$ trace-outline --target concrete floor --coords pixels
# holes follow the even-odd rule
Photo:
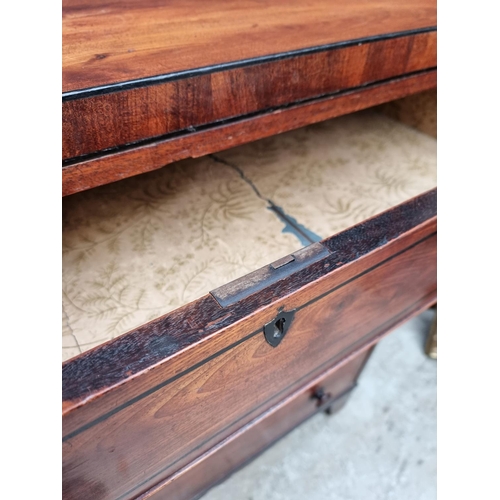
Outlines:
[[[332,417],[319,413],[297,428],[247,466],[204,495],[203,500],[421,500],[436,499],[436,362],[425,356],[423,349],[427,332],[433,317],[433,311],[427,311],[392,333],[379,343],[359,380],[359,385],[345,407]]]

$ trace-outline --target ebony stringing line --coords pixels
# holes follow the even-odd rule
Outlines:
[[[294,57],[359,45],[437,31],[437,26],[433,26],[417,29],[372,36],[295,50],[274,54],[218,64],[160,75],[146,77],[137,79],[64,92],[61,97],[63,102],[106,94],[149,86],[192,77],[260,64],[283,60]]]

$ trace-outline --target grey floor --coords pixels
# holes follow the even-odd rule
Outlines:
[[[379,343],[360,378],[358,387],[345,407],[333,417],[318,414],[297,428],[247,466],[210,491],[202,500],[393,500],[431,500],[436,498],[436,362],[425,356],[423,349],[427,332],[434,313],[427,311],[392,333]]]

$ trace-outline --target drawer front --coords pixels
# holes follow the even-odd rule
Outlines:
[[[67,161],[62,170],[62,195],[66,196],[129,177],[161,168],[170,163],[187,158],[196,158],[308,125],[361,110],[429,89],[437,88],[437,70],[430,69],[408,75],[363,86],[354,90],[348,90],[309,100],[304,103],[293,104],[277,111],[272,109],[258,114],[227,121],[192,132],[159,138],[150,144],[135,147],[112,150],[106,154],[91,156],[76,162]]]
[[[436,301],[436,195],[435,190],[323,242],[327,255],[287,277],[282,278],[222,306],[210,295],[199,301],[66,364],[63,379],[65,402],[63,453],[63,489],[65,498],[134,498],[175,473],[250,422],[305,386],[327,370],[367,349],[393,328]],[[285,313],[289,325],[280,343],[275,347],[266,339],[264,325],[273,324]],[[164,333],[170,329],[177,342],[168,355],[162,342],[170,338]]]
[[[327,407],[330,414],[343,407],[356,384],[356,380],[372,351],[373,347],[359,354],[344,364],[324,373],[296,392],[215,446],[197,460],[141,496],[141,500],[151,499],[158,500],[168,499],[189,500],[196,497],[225,478],[229,474],[244,465],[306,419],[319,411],[324,411]],[[326,401],[320,402],[316,396],[321,389],[326,396]]]
[[[348,44],[292,57],[282,57],[270,62],[264,62],[228,69],[213,68],[211,72],[175,78],[159,83],[155,81],[146,86],[119,87],[113,92],[83,92],[63,96],[62,114],[63,130],[63,160],[78,158],[84,161],[91,154],[108,153],[111,148],[127,147],[131,144],[146,145],[154,141],[168,138],[176,133],[186,133],[224,120],[247,117],[252,114],[380,81],[436,67],[436,45],[437,37],[435,29],[427,28],[423,32],[397,36],[391,35],[362,43],[352,41]],[[322,78],[311,78],[310,74],[319,74]]]

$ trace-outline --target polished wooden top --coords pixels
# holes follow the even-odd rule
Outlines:
[[[338,0],[334,2],[326,0],[286,0],[229,1],[175,0],[166,1],[156,0],[63,0],[63,93],[179,72],[342,42],[432,27],[437,23],[436,0]]]

